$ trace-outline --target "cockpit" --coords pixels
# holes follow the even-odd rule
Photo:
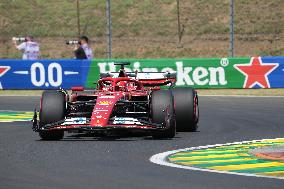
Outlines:
[[[100,80],[98,84],[98,89],[104,91],[119,91],[128,92],[136,90],[140,90],[142,89],[142,85],[137,81],[133,79],[129,78],[105,78],[101,80]]]

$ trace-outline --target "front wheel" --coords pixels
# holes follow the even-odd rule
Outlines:
[[[65,118],[66,110],[66,97],[64,93],[60,91],[44,91],[41,98],[41,104],[40,113],[39,115],[40,119],[39,126],[42,127],[47,124],[51,124],[62,120]],[[62,130],[40,130],[39,132],[39,136],[40,136],[42,140],[59,140],[63,138],[64,136],[64,131]]]
[[[162,138],[172,138],[174,137],[176,133],[176,129],[175,116],[173,99],[172,92],[168,90],[158,90],[160,91],[156,91],[152,92],[151,99],[151,113],[152,121],[153,123],[162,124],[168,128],[162,131],[157,131],[152,134],[153,138],[161,139]]]

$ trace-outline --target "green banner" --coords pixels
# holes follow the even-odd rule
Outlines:
[[[246,83],[250,69],[247,74],[242,71],[243,67],[253,68],[255,62],[260,62],[254,66],[263,67],[262,61],[260,57],[256,57],[254,58],[204,58],[182,59],[126,59],[92,60],[87,79],[86,87],[95,87],[94,83],[99,79],[99,72],[113,72],[118,71],[119,67],[117,67],[112,63],[122,61],[131,62],[131,65],[126,67],[126,71],[133,71],[137,70],[140,72],[157,72],[173,71],[177,72],[177,79],[176,86],[183,87],[187,87],[189,86],[197,88],[254,88],[255,86],[259,88],[257,85],[258,78],[256,77],[256,85],[246,86]],[[254,77],[258,73],[252,73]],[[268,87],[265,86],[261,88],[269,88],[270,84]],[[255,68],[254,71],[258,72]]]

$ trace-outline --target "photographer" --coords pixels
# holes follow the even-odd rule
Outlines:
[[[34,42],[32,37],[30,36],[28,36],[24,38],[13,38],[13,43],[15,47],[19,50],[23,52],[22,59],[25,60],[32,60],[39,59],[40,50],[39,45],[37,42]],[[22,42],[22,43],[18,45],[17,42]]]
[[[90,49],[88,42],[89,44],[89,40],[87,36],[81,36],[79,39],[78,43],[75,48],[74,51],[74,52],[76,59],[92,59],[93,57],[93,52],[91,48]]]

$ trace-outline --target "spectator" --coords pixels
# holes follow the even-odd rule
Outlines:
[[[74,52],[76,59],[92,59],[93,57],[93,52],[89,45],[89,40],[87,36],[82,36],[79,38],[79,42],[77,46],[75,47]]]
[[[14,46],[19,50],[23,52],[22,59],[25,60],[32,60],[39,59],[40,50],[39,45],[37,42],[33,41],[33,37],[29,36],[27,36],[26,38],[25,36],[25,41],[18,45],[17,42],[17,40],[13,40]]]

